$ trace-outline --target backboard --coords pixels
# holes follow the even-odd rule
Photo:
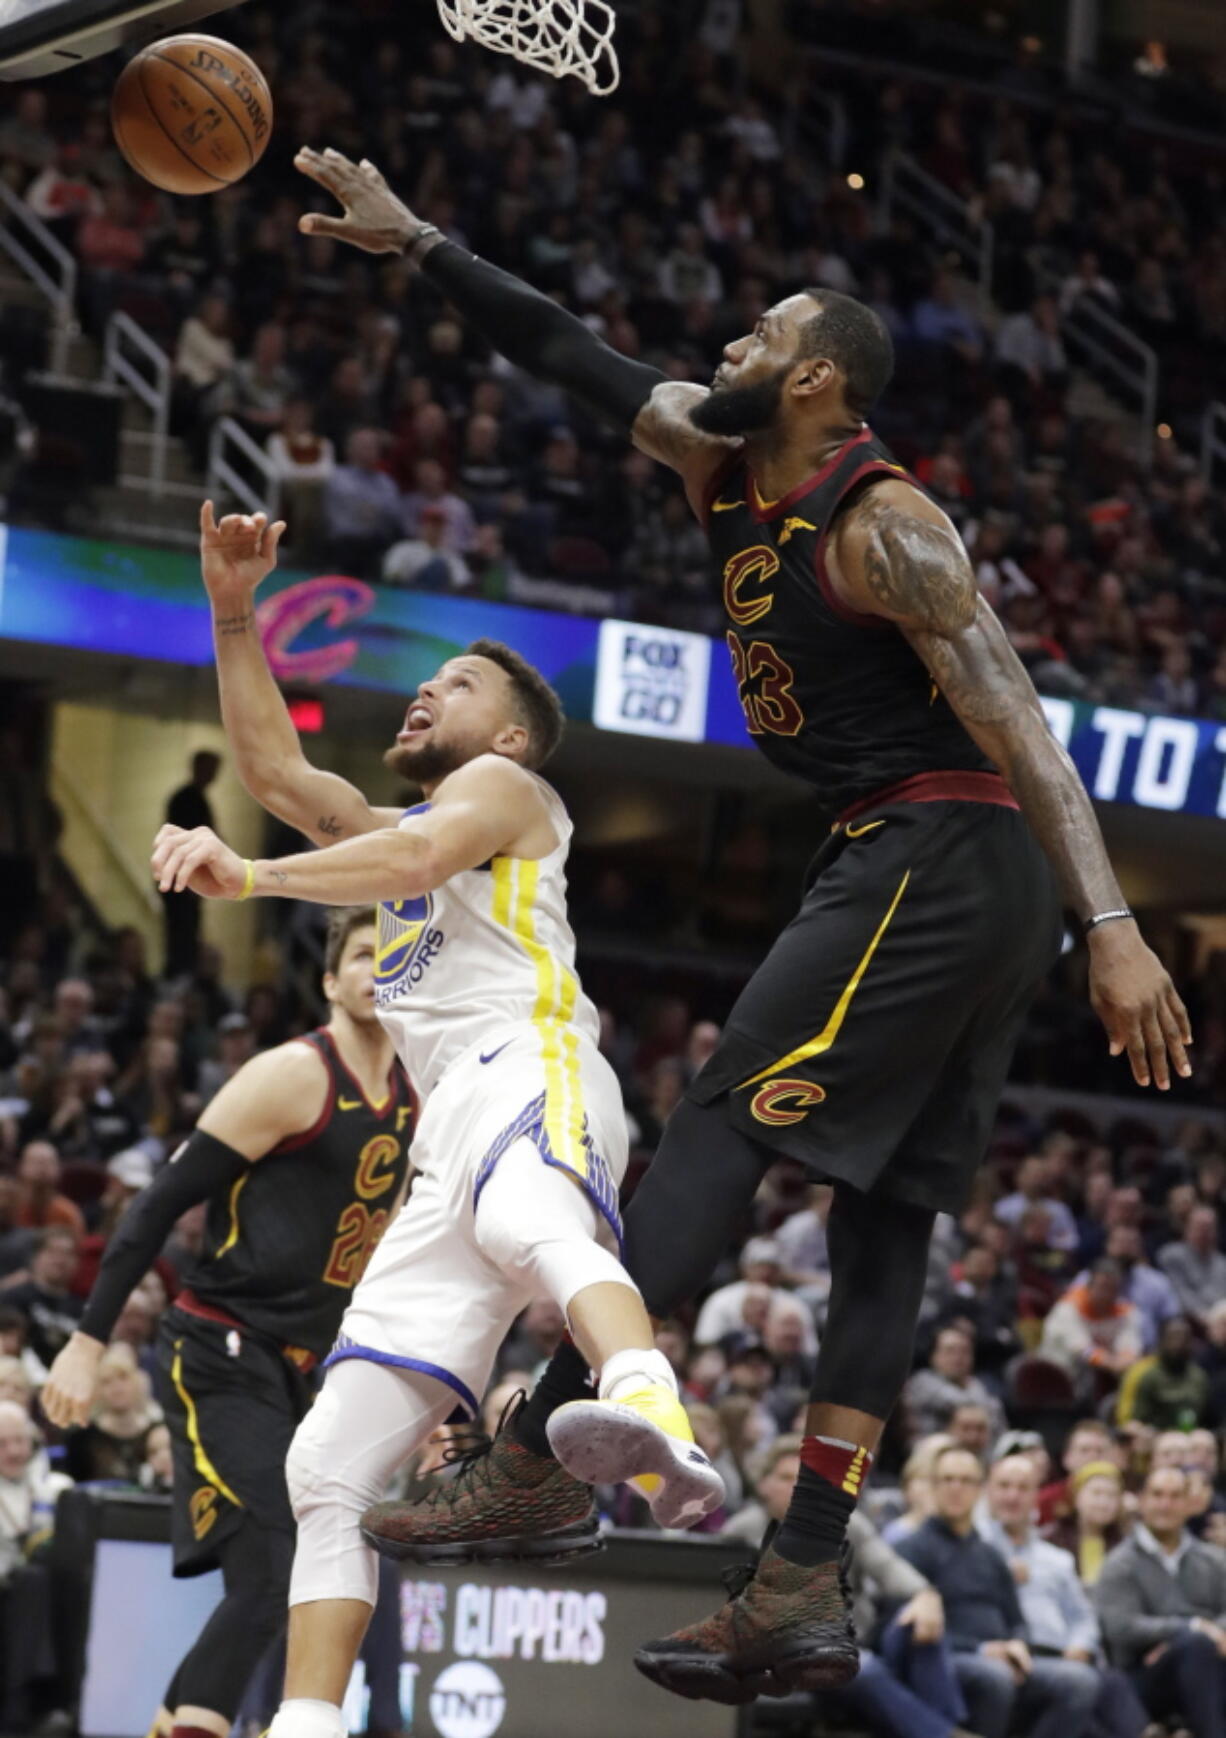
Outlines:
[[[129,44],[135,45],[188,27],[199,20],[238,4],[240,0],[0,0],[0,80],[38,79]]]

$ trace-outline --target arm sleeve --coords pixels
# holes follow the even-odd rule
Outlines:
[[[435,246],[424,256],[420,269],[489,343],[512,363],[570,393],[593,414],[629,432],[657,385],[666,380],[664,373],[620,354],[601,341],[581,320],[532,287],[449,241]]]
[[[106,1343],[127,1299],[156,1259],[181,1213],[225,1189],[247,1171],[250,1162],[233,1147],[198,1129],[129,1207],[105,1249],[100,1268],[78,1327],[82,1333]]]

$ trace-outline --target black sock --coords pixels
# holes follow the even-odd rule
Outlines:
[[[590,1370],[586,1360],[569,1339],[564,1339],[559,1345],[526,1403],[514,1419],[513,1434],[520,1444],[538,1456],[554,1458],[546,1431],[546,1424],[554,1410],[566,1403],[591,1397]]]
[[[856,1505],[856,1497],[843,1490],[802,1463],[786,1515],[772,1543],[776,1554],[796,1565],[814,1567],[839,1559],[843,1549],[848,1521]]]

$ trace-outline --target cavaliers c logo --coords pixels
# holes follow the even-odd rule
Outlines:
[[[819,1085],[802,1079],[776,1078],[764,1084],[752,1099],[750,1108],[755,1120],[771,1126],[785,1126],[802,1122],[810,1109],[824,1101],[826,1097],[825,1089]]]
[[[218,1517],[216,1506],[219,1494],[211,1487],[206,1485],[197,1488],[190,1499],[189,1510],[193,1533],[196,1541],[201,1541],[213,1527]]]

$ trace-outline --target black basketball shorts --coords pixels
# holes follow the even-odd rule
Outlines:
[[[1028,1006],[1061,949],[1061,898],[1046,856],[1018,810],[997,801],[886,801],[841,824],[819,852],[802,905],[738,1000],[716,1051],[692,1084],[688,1096],[703,1105],[722,1103],[735,1127],[823,1177],[935,1209],[956,1212],[964,1206],[989,1140],[998,1101]]]
[[[172,1530],[176,1576],[193,1576],[220,1566],[218,1548],[250,1516],[265,1527],[295,1531],[284,1468],[292,1438],[312,1399],[308,1381],[276,1348],[238,1329],[170,1308],[159,1326],[155,1387],[171,1434],[174,1460]]]

